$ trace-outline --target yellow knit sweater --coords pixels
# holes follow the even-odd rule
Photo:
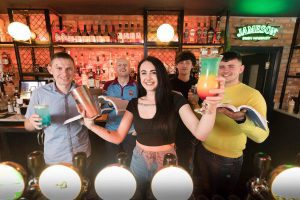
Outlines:
[[[214,153],[225,157],[236,158],[242,155],[246,145],[247,139],[248,137],[255,142],[260,143],[264,141],[269,135],[269,130],[266,131],[255,126],[253,122],[248,119],[242,124],[238,124],[232,119],[221,113],[218,113],[216,119],[215,125],[212,131],[209,135],[207,139],[203,143],[204,147],[208,150]],[[248,105],[256,109],[262,116],[266,117],[266,104],[264,99],[260,92],[242,83],[241,83],[225,88],[224,103],[229,103],[237,107],[241,105]]]

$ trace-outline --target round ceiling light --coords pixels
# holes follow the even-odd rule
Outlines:
[[[20,41],[26,41],[30,39],[31,37],[31,32],[28,26],[22,23],[18,22],[11,22],[8,27],[8,31],[9,35],[15,39],[15,40]]]
[[[158,29],[157,30],[157,35],[158,39],[162,42],[169,42],[173,39],[174,35],[174,28],[169,24],[165,23],[161,25],[160,25]]]

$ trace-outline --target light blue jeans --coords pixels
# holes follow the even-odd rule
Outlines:
[[[172,153],[172,154],[176,155],[176,152],[174,148],[171,149],[167,151],[154,152],[152,151],[146,151],[142,149],[138,146],[135,146],[132,157],[130,168],[133,173],[134,174],[137,181],[137,190],[135,194],[134,199],[150,199],[154,198],[151,192],[150,187],[151,181],[156,172],[162,168],[163,168],[163,163],[164,155],[168,153]]]

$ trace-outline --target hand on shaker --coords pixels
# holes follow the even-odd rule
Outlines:
[[[215,89],[208,90],[210,94],[214,94],[214,96],[210,96],[206,97],[205,102],[209,104],[209,109],[212,110],[216,110],[218,105],[220,104],[224,97],[225,80],[224,78],[219,76],[217,79],[219,83],[219,88]]]
[[[42,128],[42,120],[41,122],[42,118],[40,118],[38,114],[33,114],[29,117],[29,121],[32,126],[37,130],[41,130]]]
[[[78,112],[82,115],[84,123],[84,124],[88,129],[92,129],[91,128],[94,124],[94,119],[97,117],[91,118],[87,118],[85,110],[84,110],[77,105],[76,105]]]

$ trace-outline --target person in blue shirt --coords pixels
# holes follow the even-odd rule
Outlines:
[[[137,97],[137,85],[135,81],[130,78],[130,66],[129,61],[124,58],[120,58],[116,60],[115,68],[116,78],[113,80],[106,82],[103,89],[105,94],[108,96],[120,98],[124,100],[130,100]],[[126,152],[128,156],[128,163],[130,163],[131,158],[134,147],[135,147],[136,137],[135,131],[133,125],[132,125],[128,132],[128,133],[125,139],[122,143],[118,145],[108,142],[104,143],[107,151],[107,158],[108,164],[115,163],[116,161],[116,155],[120,152]],[[108,116],[108,120],[107,120],[105,128],[109,130],[114,131],[118,128],[120,123],[123,116],[122,114],[116,115],[116,111],[111,111]]]
[[[77,110],[75,101],[69,92],[76,87],[75,83],[73,81],[75,74],[74,60],[70,55],[64,52],[57,52],[52,58],[48,68],[49,73],[53,75],[55,82],[50,83],[39,88],[33,91],[27,110],[25,117],[26,117],[24,124],[26,130],[33,131],[40,129],[41,119],[39,115],[34,112],[34,105],[41,104],[46,104],[48,105],[51,118],[51,125],[47,127],[43,130],[45,134],[44,145],[44,158],[46,164],[54,164],[62,162],[72,164],[72,160],[74,155],[79,152],[85,152],[88,158],[91,156],[91,145],[87,128],[81,124],[79,120],[70,123],[65,125],[62,123],[66,120],[79,114]]]

